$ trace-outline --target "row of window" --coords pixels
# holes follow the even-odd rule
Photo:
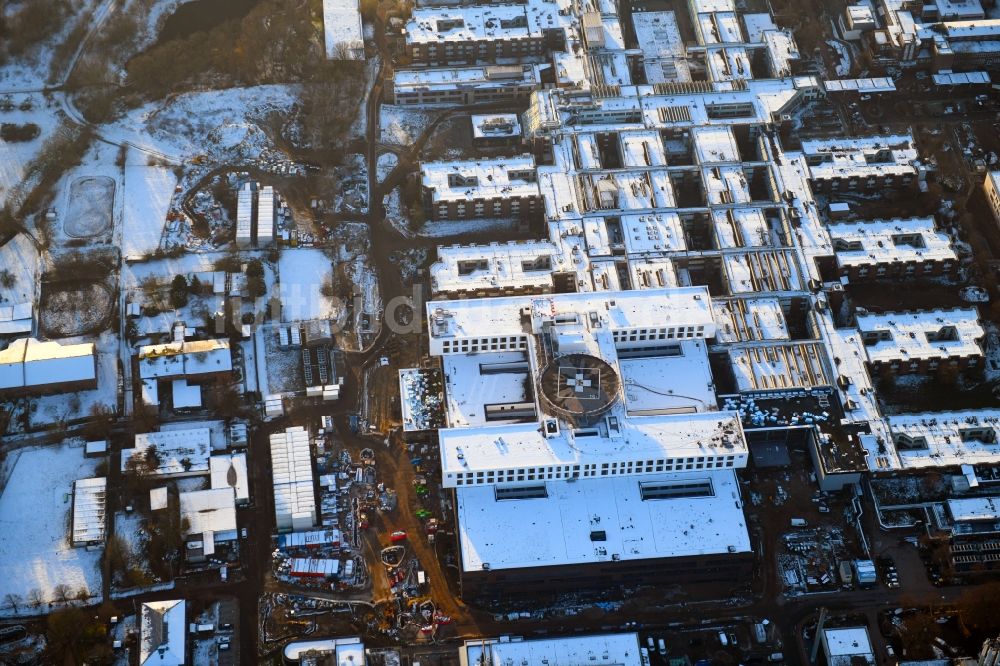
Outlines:
[[[734,467],[736,463],[736,455],[715,456],[604,463],[599,466],[595,464],[554,466],[472,472],[448,473],[449,478],[454,478],[456,486],[492,484],[507,482],[539,481],[586,477],[584,478],[648,473],[720,469]]]
[[[699,480],[639,482],[641,500],[648,501],[671,499],[712,497],[716,494],[710,479],[697,479]],[[536,484],[512,486],[497,486],[494,489],[496,501],[535,499],[543,499],[548,497],[547,488],[544,483]],[[606,534],[601,531],[591,532],[591,541],[606,541]]]
[[[443,353],[463,353],[493,351],[510,351],[523,350],[527,348],[527,339],[523,336],[494,336],[496,337],[468,338],[456,340],[443,340],[442,347]]]
[[[924,273],[933,273],[936,267],[937,263],[932,261],[922,263]],[[888,267],[885,265],[877,265],[875,273],[878,276],[885,276],[888,272]],[[857,270],[858,277],[865,277],[869,274],[870,270],[869,266],[860,266]],[[916,273],[916,265],[912,263],[908,263],[904,268],[905,273],[911,275]],[[943,262],[942,268],[945,272],[951,269],[951,262]]]
[[[704,326],[679,326],[666,328],[650,329],[645,328],[628,330],[617,330],[613,332],[613,338],[616,343],[627,342],[659,340],[670,339],[704,337]]]

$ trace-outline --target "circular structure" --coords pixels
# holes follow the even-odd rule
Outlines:
[[[111,231],[115,189],[115,180],[105,176],[76,178],[70,186],[68,208],[63,226],[64,233],[71,238],[80,239],[92,238]]]
[[[42,332],[49,337],[68,337],[96,333],[104,328],[112,313],[113,299],[111,292],[105,284],[94,281],[85,282],[44,284],[42,290],[39,325]]]
[[[555,358],[543,370],[539,379],[539,393],[552,412],[556,415],[578,425],[583,425],[591,422],[611,408],[618,398],[621,386],[619,376],[612,366],[602,359],[590,355],[576,353]]]

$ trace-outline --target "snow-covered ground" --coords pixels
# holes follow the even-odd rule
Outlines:
[[[56,218],[48,223],[49,236],[55,246],[77,245],[82,241],[94,242],[110,242],[112,230],[118,222],[122,206],[121,170],[115,165],[118,148],[102,142],[94,142],[83,158],[80,165],[66,172],[57,184],[54,199]],[[109,226],[99,229],[91,222],[81,222],[82,217],[93,218],[99,209],[110,210]],[[89,181],[107,182],[109,178],[111,182],[108,188],[89,188],[80,186]],[[81,236],[89,230],[96,231],[92,236]],[[109,201],[98,201],[101,195],[106,195]]]
[[[6,305],[29,302],[35,302],[35,287],[37,275],[39,254],[31,239],[22,233],[0,247],[0,271],[4,270],[9,271],[15,282],[9,288],[0,283],[0,305]]]
[[[44,96],[37,94],[21,94],[8,97],[12,107],[5,111],[6,104],[0,106],[0,123],[18,125],[35,124],[39,130],[38,136],[30,141],[20,142],[8,142],[0,140],[0,205],[4,202],[9,191],[20,183],[30,162],[36,158],[47,140],[54,134],[60,123],[60,114],[54,103],[49,103]]]
[[[5,594],[20,595],[26,604],[33,590],[39,590],[45,602],[55,601],[55,587],[61,584],[70,586],[72,597],[85,588],[92,598],[101,596],[100,560],[102,549],[73,548],[70,544],[70,530],[73,481],[95,475],[96,460],[84,458],[82,442],[23,450],[10,454],[18,457],[0,499],[0,542],[0,586]],[[0,615],[13,613],[10,608],[0,606]]]
[[[363,139],[367,136],[368,122],[367,105],[370,94],[378,73],[380,58],[376,56],[370,59],[366,62],[365,83],[365,90],[359,103],[355,118],[350,130],[350,137]]]
[[[334,318],[337,313],[332,299],[320,293],[323,284],[329,285],[332,274],[332,262],[321,250],[308,248],[291,248],[282,251],[278,264],[279,286],[279,295],[282,305],[282,321],[289,322],[325,318]]]
[[[400,194],[400,190],[397,186],[389,194],[383,197],[383,204],[387,221],[404,237],[411,238],[415,236],[409,226],[409,222],[403,211]]]
[[[434,118],[434,114],[425,111],[392,105],[381,105],[379,117],[380,127],[380,139],[381,143],[405,146],[411,146],[424,130],[430,125]]]
[[[124,203],[121,245],[123,256],[127,259],[135,259],[148,255],[158,248],[162,236],[167,214],[177,181],[173,170],[159,167],[137,166],[126,166],[124,178]]]
[[[341,190],[334,201],[334,209],[337,213],[347,215],[367,214],[369,205],[368,180],[368,169],[365,155],[353,153],[345,156],[342,166],[338,168],[337,172],[340,179]]]
[[[63,421],[73,421],[87,418],[98,405],[116,412],[118,403],[118,383],[119,353],[117,332],[105,331],[96,339],[89,337],[68,338],[59,341],[63,344],[73,344],[85,342],[95,342],[97,354],[98,385],[96,389],[64,394],[43,395],[32,399],[32,409],[29,416],[30,426],[35,427],[57,423]]]
[[[849,75],[851,71],[851,60],[849,48],[836,40],[831,39],[826,42],[838,55],[838,63],[836,67],[836,72],[837,76],[845,77]]]
[[[377,176],[377,180],[379,183],[383,182],[386,178],[398,164],[398,158],[396,154],[390,152],[386,152],[379,155],[377,159],[376,172]]]
[[[80,19],[90,17],[89,9],[100,6],[102,0],[82,0],[78,2],[64,3],[71,8],[71,15],[63,20],[57,31],[42,43],[30,47],[26,53],[10,59],[0,69],[0,92],[23,90],[39,90],[45,86],[49,76],[55,46],[65,41]],[[10,7],[12,12],[16,7]],[[5,3],[13,5],[17,3]]]
[[[219,159],[256,158],[263,150],[271,147],[271,142],[259,124],[269,113],[277,111],[287,113],[298,100],[297,86],[266,85],[187,93],[170,98],[167,102],[151,103],[131,111],[124,117],[101,129],[102,136],[110,140],[130,143],[138,147],[158,152],[178,161],[207,153]]]

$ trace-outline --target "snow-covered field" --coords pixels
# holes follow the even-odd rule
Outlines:
[[[378,156],[376,168],[377,180],[379,183],[383,182],[396,166],[398,163],[398,157],[394,153],[386,152]]]
[[[0,586],[5,594],[20,595],[26,604],[33,590],[39,590],[45,602],[55,601],[55,587],[61,584],[68,585],[73,596],[85,588],[91,597],[101,597],[100,549],[73,548],[70,544],[70,529],[73,481],[95,475],[96,460],[84,458],[82,442],[51,447],[24,449],[14,455],[19,456],[0,499],[0,560]],[[0,607],[0,614],[11,614],[11,608]]]
[[[405,146],[412,145],[420,135],[433,121],[434,114],[424,111],[392,105],[381,105],[380,110],[380,139],[381,143]]]
[[[29,302],[34,302],[35,286],[39,255],[37,250],[29,237],[23,234],[15,237],[0,247],[0,270],[7,270],[13,276],[14,282],[12,286],[6,288],[0,283],[0,305],[6,305]]]
[[[56,218],[49,226],[49,234],[55,246],[75,245],[82,240],[108,242],[111,237],[110,233],[119,220],[122,197],[120,170],[115,164],[118,148],[102,142],[95,142],[86,153],[80,165],[66,172],[56,186],[55,202]],[[90,224],[105,214],[110,214],[110,228],[103,228]],[[80,183],[104,183],[107,187],[80,187]],[[91,237],[85,234],[89,231],[96,231],[96,235]],[[88,219],[81,222],[81,213]],[[80,201],[81,196],[89,201]],[[107,199],[101,200],[102,194]]]
[[[121,236],[123,256],[128,259],[135,259],[152,253],[159,246],[165,224],[167,212],[178,180],[172,170],[158,167],[126,166],[124,180],[124,206]]]
[[[332,262],[321,250],[308,248],[293,248],[282,251],[278,264],[279,284],[279,294],[282,305],[282,321],[286,322],[336,317],[336,309],[332,300],[321,293],[321,285],[330,283],[332,272]]]
[[[53,135],[59,124],[59,113],[54,104],[50,105],[42,95],[34,94],[10,95],[10,101],[13,107],[7,111],[0,108],[0,123],[22,125],[30,123],[39,126],[39,135],[30,141],[20,142],[8,142],[0,140],[0,205],[4,202],[7,193],[23,179],[26,167],[37,156],[47,140]]]
[[[138,148],[152,150],[178,161],[203,154],[210,154],[219,158],[254,158],[272,143],[258,123],[268,114],[274,111],[287,112],[298,100],[296,86],[267,85],[190,93],[174,96],[165,103],[159,102],[139,107],[115,122],[102,128],[102,135],[111,140],[130,143]]]
[[[377,76],[380,63],[380,58],[376,56],[370,59],[366,62],[365,85],[365,90],[359,103],[355,118],[350,130],[351,137],[364,139],[367,135],[368,121],[367,107],[368,99]]]
[[[409,222],[403,211],[402,206],[400,192],[398,187],[392,190],[389,194],[383,197],[383,204],[387,221],[404,237],[411,238],[415,235],[409,227]]]

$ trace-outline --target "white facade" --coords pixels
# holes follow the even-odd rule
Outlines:
[[[459,665],[470,666],[514,664],[546,664],[550,666],[578,666],[589,663],[602,663],[617,666],[644,666],[640,656],[639,636],[633,632],[621,634],[580,635],[569,638],[522,639],[518,638],[491,639],[487,638],[466,640],[459,652]]]

